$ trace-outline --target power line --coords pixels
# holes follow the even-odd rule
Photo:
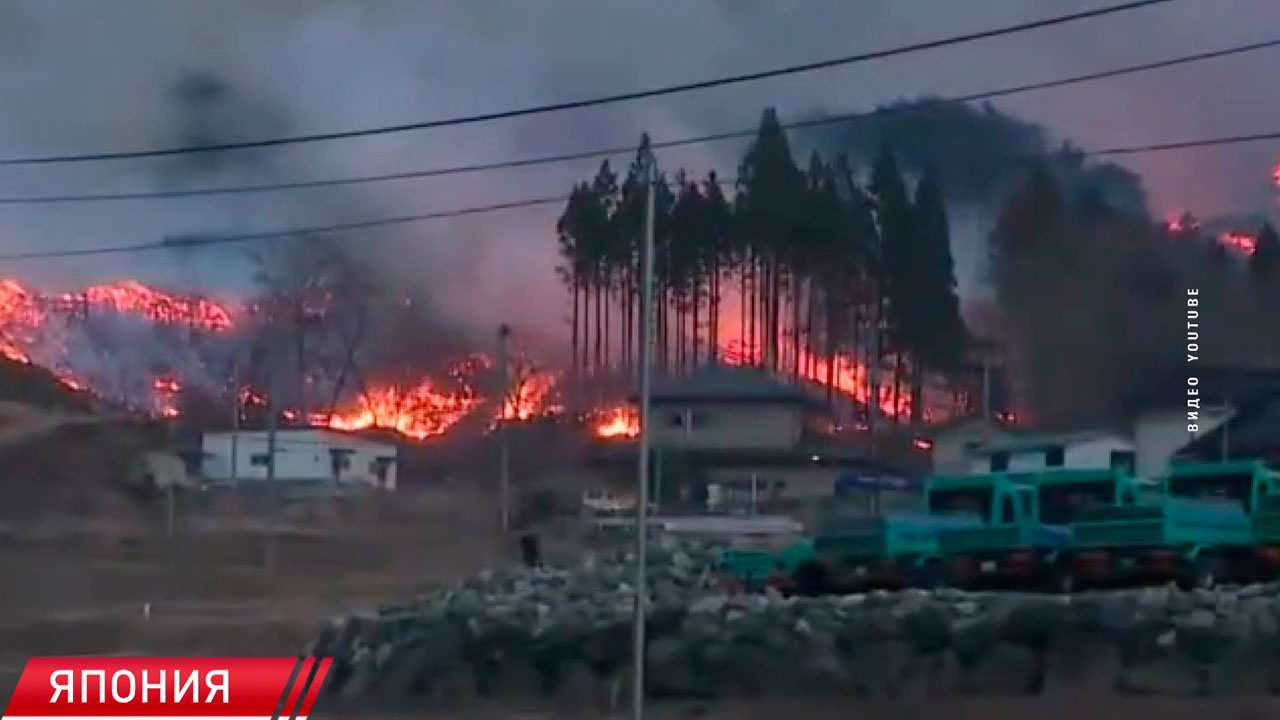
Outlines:
[[[249,141],[143,150],[3,158],[0,165],[31,165],[141,158],[270,147],[347,139],[472,124],[584,108],[676,94],[855,64],[1020,33],[1174,2],[1179,0],[1137,0],[1130,2],[1028,22],[886,49],[775,69],[568,102],[548,104],[498,112],[355,130],[301,135]]]
[[[488,205],[330,225],[296,228],[232,235],[171,240],[131,245],[104,246],[92,248],[0,254],[0,262],[40,259],[66,258],[192,248],[294,237],[407,224],[561,203],[569,199],[569,195],[557,195]],[[1201,147],[1213,147],[1280,139],[1280,130],[1269,132],[1136,146],[1116,147],[1093,151],[1078,151],[1082,157],[1129,155],[1180,150]],[[734,180],[720,180],[720,185],[731,186]]]
[[[165,191],[93,194],[71,194],[44,196],[0,197],[0,205],[29,205],[86,202],[164,199],[256,193],[353,185],[466,174],[503,169],[512,169],[626,154],[636,151],[634,146],[619,146],[513,160],[392,173],[302,181]],[[1090,82],[1268,49],[1280,46],[1280,38],[1096,72],[966,94],[934,99],[939,104],[958,104],[979,101]],[[781,127],[788,129],[815,127],[856,121],[879,114],[891,114],[910,110],[914,106],[908,104],[890,106],[872,111],[855,112],[784,123]],[[753,137],[759,130],[751,128],[655,142],[650,145],[654,150]]]

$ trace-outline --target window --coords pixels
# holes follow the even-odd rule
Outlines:
[[[1123,471],[1127,475],[1131,476],[1135,474],[1136,470],[1136,453],[1127,451],[1112,451],[1110,454],[1110,468]]]
[[[691,428],[704,428],[709,425],[709,417],[706,412],[692,411],[690,413],[690,421],[689,423]]]
[[[1045,451],[1045,462],[1047,467],[1062,467],[1065,462],[1065,455],[1064,448],[1060,447],[1052,447]]]
[[[1016,517],[1016,512],[1012,497],[1006,495],[1003,499],[1002,506],[1002,518],[1001,522],[1005,524],[1014,524]]]
[[[1114,505],[1117,484],[1112,481],[1096,481],[1091,482],[1058,483],[1045,485],[1040,488],[1040,521],[1046,524],[1069,524],[1079,511]]]
[[[250,461],[251,466],[264,467],[269,465],[270,458],[269,454],[251,454]]]
[[[1176,476],[1169,478],[1169,495],[1200,499],[1240,500],[1247,510],[1250,506],[1250,494],[1252,483],[1252,476],[1246,473],[1223,475],[1196,475]]]
[[[947,513],[977,514],[984,519],[989,518],[993,499],[993,488],[965,488],[950,490],[938,490],[930,493],[928,502],[930,512]]]
[[[353,450],[340,448],[331,448],[329,452],[331,464],[331,472],[336,477],[340,475],[343,471],[350,469],[351,463],[351,456],[354,452]]]
[[[992,455],[990,461],[991,472],[1002,472],[1007,471],[1009,463],[1009,452],[999,452]]]
[[[683,413],[674,413],[668,417],[668,425],[671,427],[684,427],[684,417]]]

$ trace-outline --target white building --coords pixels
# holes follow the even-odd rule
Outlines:
[[[364,486],[392,490],[396,488],[397,451],[395,446],[365,439],[349,434],[320,429],[291,429],[277,431],[275,445],[275,479],[284,482],[331,482],[337,485]],[[216,482],[241,481],[264,481],[268,478],[269,452],[268,431],[239,431],[207,433],[202,438],[201,473],[204,479]]]
[[[1013,433],[992,420],[986,420],[980,417],[970,416],[943,425],[933,430],[931,452],[931,464],[933,473],[944,475],[962,475],[971,472],[975,459],[975,453],[986,444],[1015,437]]]
[[[1181,408],[1175,411],[1153,412],[1142,415],[1134,422],[1134,436],[1138,474],[1144,477],[1157,477],[1169,471],[1172,457],[1183,448],[1196,439],[1213,431],[1221,425],[1233,413],[1221,408],[1206,408],[1200,411],[1196,420],[1197,432],[1189,432],[1187,428],[1192,421],[1187,420],[1187,411]]]
[[[1106,469],[1116,467],[1135,467],[1136,461],[1134,442],[1121,434],[1103,431],[1085,431],[1072,433],[1052,434],[1019,434],[987,443],[973,451],[970,472],[976,474],[991,472],[1029,472],[1047,469]]]

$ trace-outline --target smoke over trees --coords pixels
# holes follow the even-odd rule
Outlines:
[[[716,176],[697,179],[679,171],[673,189],[663,177],[657,189],[658,368],[676,372],[723,355],[836,387],[843,357],[857,367],[856,381],[901,417],[926,419],[921,394],[930,377],[944,375],[961,385],[971,335],[960,315],[951,214],[958,206],[989,208],[991,229],[982,239],[990,271],[984,280],[1001,308],[993,330],[1009,367],[1015,397],[1027,420],[1050,426],[1121,419],[1165,393],[1185,375],[1185,294],[1188,287],[1201,289],[1205,363],[1258,366],[1279,351],[1267,329],[1267,309],[1280,302],[1280,242],[1271,226],[1262,227],[1248,264],[1200,229],[1191,215],[1168,225],[1152,222],[1141,181],[1114,163],[1094,163],[1072,145],[1052,146],[1043,129],[992,110],[926,101],[887,108],[844,130],[802,131],[794,141],[814,149],[804,170],[774,111],[765,111],[755,139],[742,158],[732,197],[726,197]],[[559,221],[563,277],[573,298],[572,331],[574,377],[632,371],[638,334],[637,277],[643,216],[643,189],[638,161],[620,186],[606,163],[592,182],[577,185]]]

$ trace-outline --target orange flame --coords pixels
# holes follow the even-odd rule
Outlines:
[[[336,430],[354,431],[375,428],[392,429],[410,438],[421,440],[442,435],[481,405],[481,399],[464,390],[456,393],[439,392],[429,378],[406,390],[393,387],[373,388],[362,396],[356,408],[339,412],[328,418],[320,417],[312,418],[313,424],[320,424]]]
[[[1247,256],[1253,255],[1257,249],[1257,239],[1255,235],[1241,231],[1227,231],[1222,234],[1219,239],[1222,244],[1227,247],[1235,250]]]
[[[496,420],[511,421],[526,421],[536,418],[557,414],[563,411],[563,407],[554,401],[553,395],[560,378],[559,374],[552,371],[534,369],[519,373],[506,393],[502,406],[496,416]]]
[[[638,414],[635,409],[627,405],[618,405],[598,412],[598,419],[594,424],[594,434],[601,438],[631,438],[639,435],[640,425]]]

